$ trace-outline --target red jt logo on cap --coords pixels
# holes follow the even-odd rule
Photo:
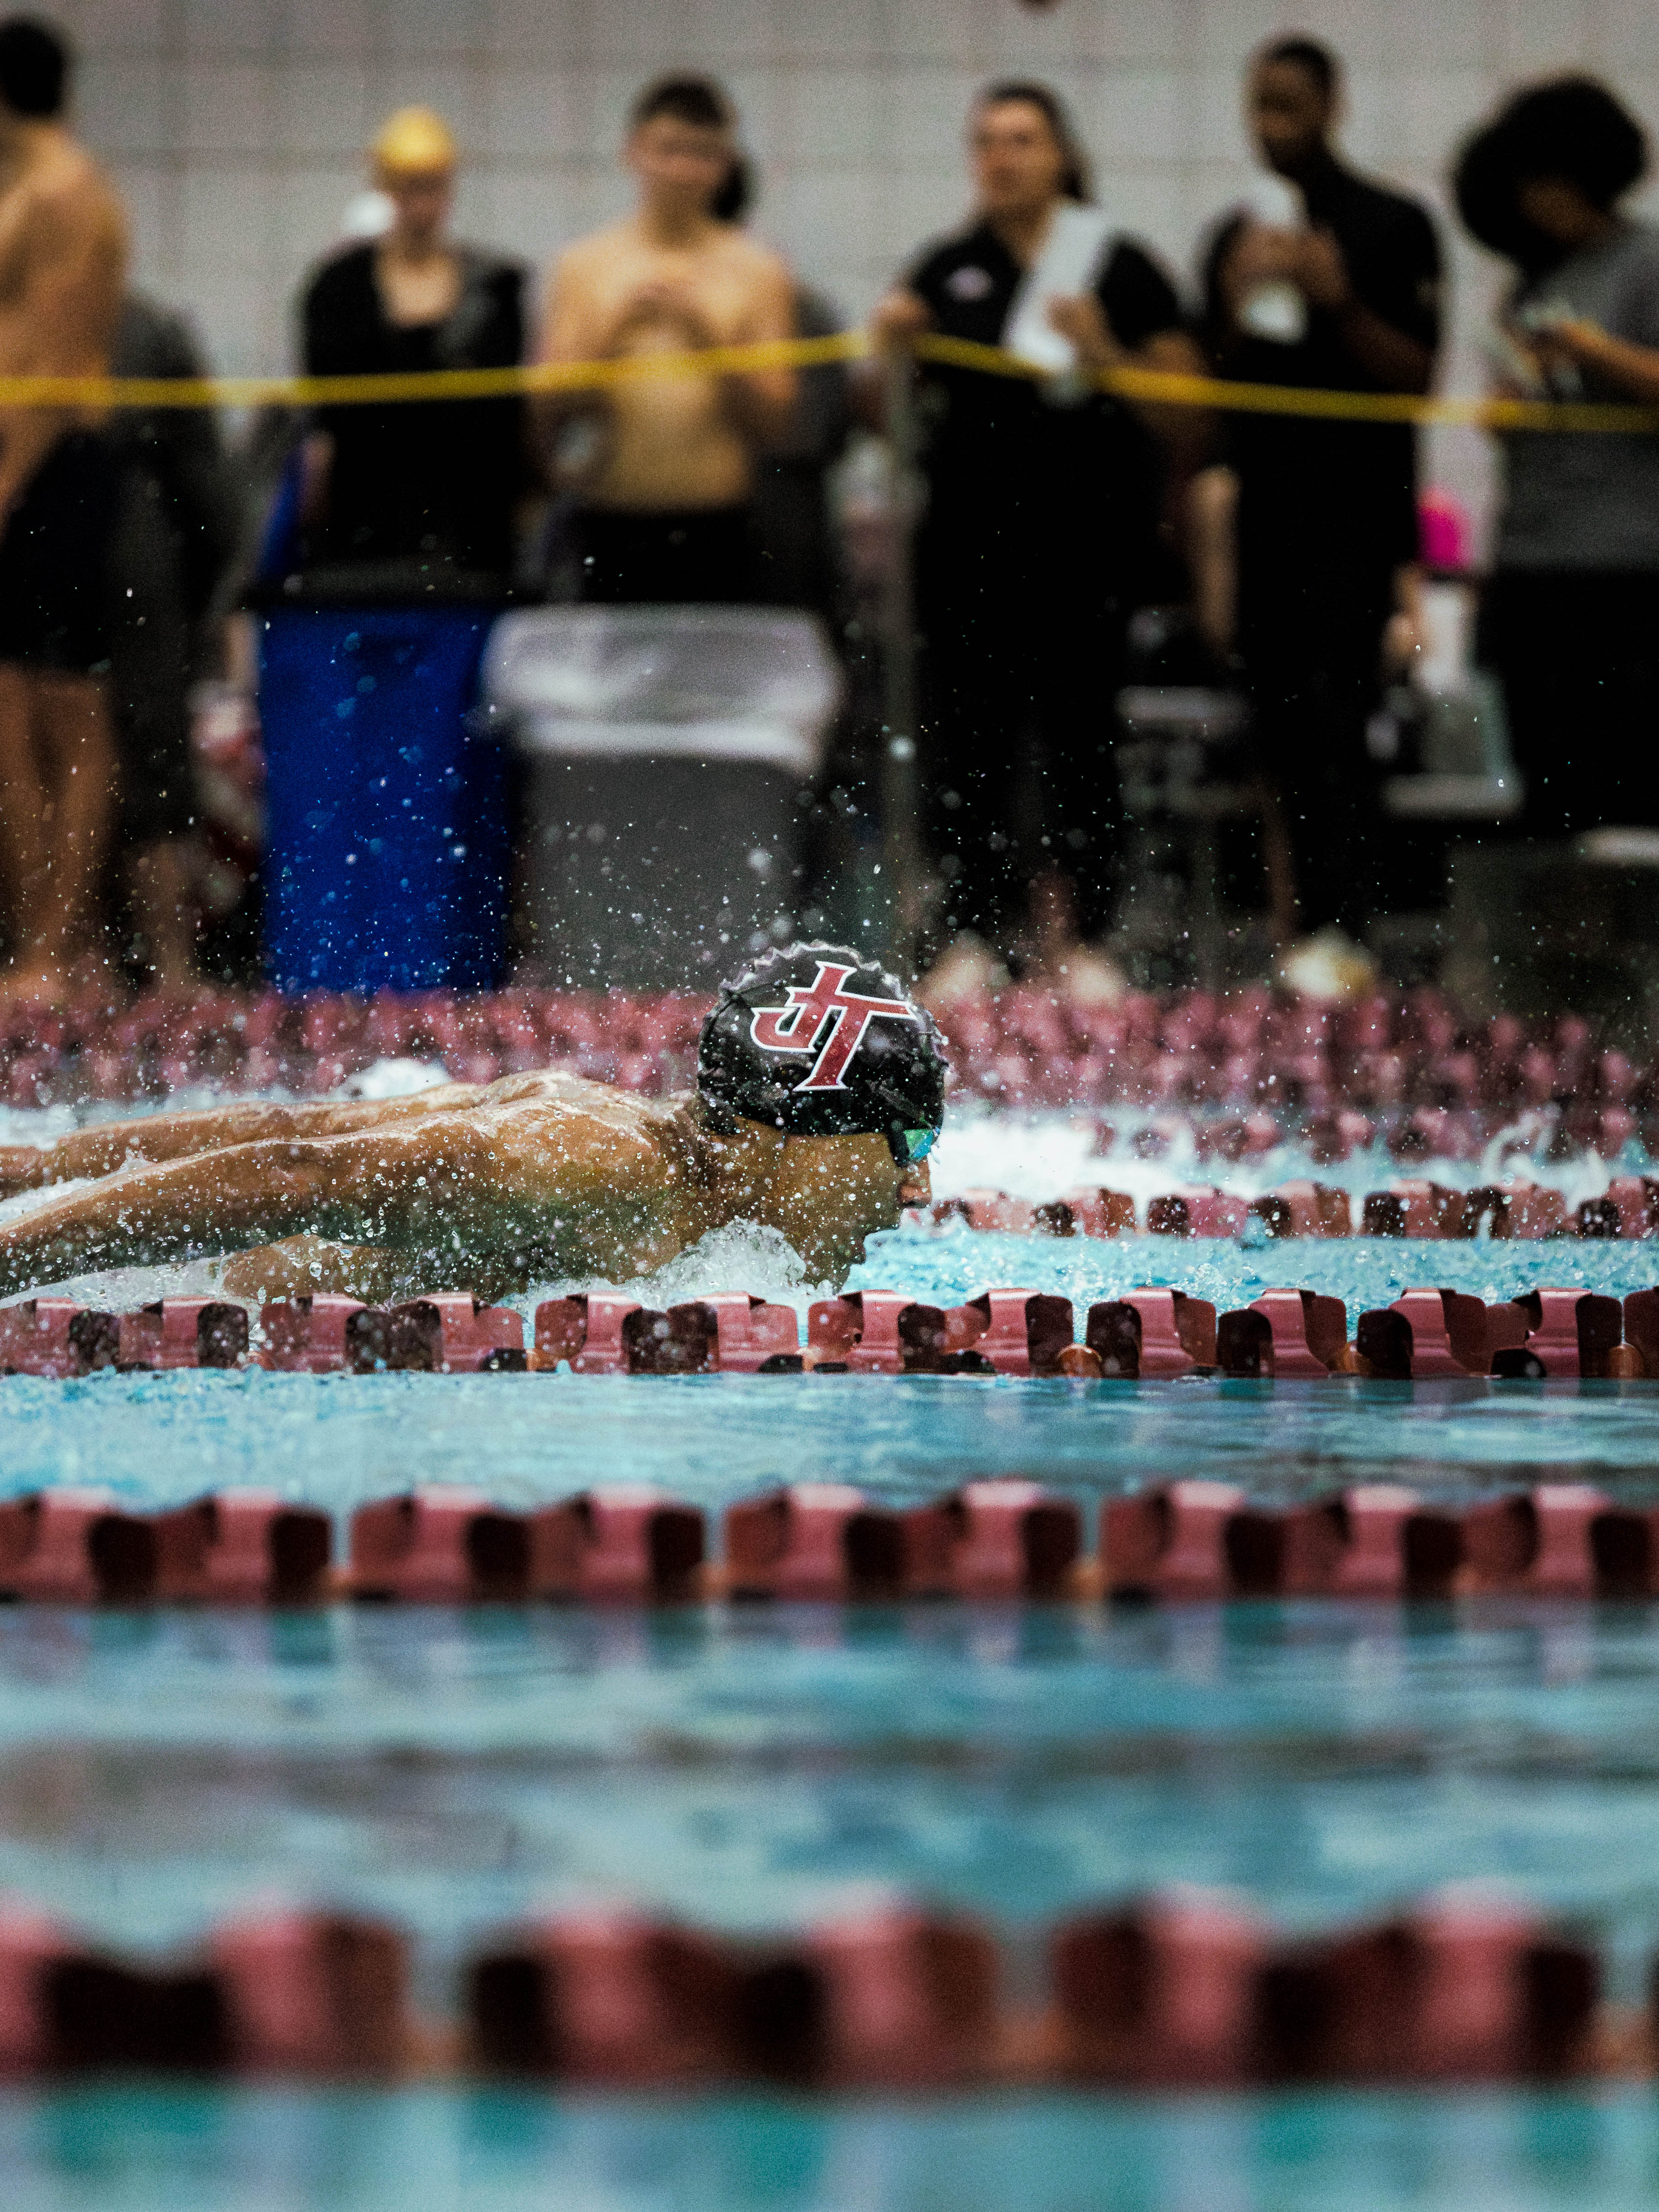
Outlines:
[[[785,1007],[757,1009],[751,1022],[751,1040],[763,1049],[805,1055],[814,1051],[823,1039],[813,1066],[796,1091],[845,1089],[844,1076],[872,1020],[881,1017],[918,1022],[916,1012],[904,1000],[872,998],[846,992],[842,988],[854,969],[821,962],[811,987],[791,986]]]

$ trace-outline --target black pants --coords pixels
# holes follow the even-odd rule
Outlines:
[[[1527,788],[1520,827],[1528,836],[1556,840],[1605,824],[1659,826],[1659,572],[1501,570],[1492,579],[1483,605],[1480,635],[1481,659],[1498,673],[1504,689],[1512,750]]]
[[[945,884],[944,923],[995,939],[1020,928],[1032,879],[1054,868],[1071,880],[1081,932],[1097,936],[1110,921],[1119,821],[1117,774],[1113,750],[1115,696],[1122,680],[1123,615],[1092,566],[1056,570],[1037,538],[1028,541],[1029,565],[930,530],[917,549],[917,615],[922,641],[919,763],[924,835]]]
[[[714,508],[656,511],[586,508],[578,516],[582,600],[596,604],[752,604],[759,599],[757,548],[751,509],[746,505]]]
[[[1256,753],[1280,803],[1293,855],[1303,928],[1310,932],[1335,922],[1358,939],[1373,915],[1396,904],[1388,832],[1379,819],[1379,775],[1366,750],[1365,728],[1379,702],[1382,635],[1394,605],[1393,567],[1331,564],[1318,569],[1261,560],[1264,573],[1241,574],[1240,642],[1251,696]]]
[[[77,674],[102,672],[109,658],[109,543],[117,517],[120,483],[117,465],[105,440],[88,432],[70,432],[58,441],[31,478],[0,539],[0,659]]]

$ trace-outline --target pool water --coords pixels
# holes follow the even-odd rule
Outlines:
[[[1659,1931],[1659,1607],[1492,1600],[1468,1607],[1265,1603],[1137,1613],[1103,1608],[690,1608],[653,1617],[504,1608],[341,1608],[312,1615],[0,1613],[0,1884],[128,1952],[177,1954],[215,1915],[278,1895],[395,1917],[414,1935],[417,2008],[453,2018],[466,1956],[526,1911],[618,1897],[732,1931],[781,1931],[897,1889],[988,1915],[1001,1932],[1009,1996],[1029,2002],[1041,1985],[1043,1925],[1068,1911],[1178,1878],[1232,1887],[1289,1928],[1381,1912],[1425,1888],[1493,1879],[1595,1940],[1616,2002],[1641,2002]],[[1270,2094],[1206,2100],[1009,2094],[969,2100],[634,2100],[463,2085],[371,2090],[112,2082],[12,2088],[0,2096],[0,2178],[19,2212],[191,2212],[197,2205],[329,2212],[577,2205],[584,2212],[1229,2212],[1650,2204],[1659,2175],[1659,2103],[1631,2085],[1562,2094]]]
[[[122,1950],[176,1956],[218,1916],[274,1895],[392,1917],[411,1932],[419,2010],[453,2021],[465,1960],[507,1923],[538,1909],[617,1899],[738,1933],[781,1932],[896,1891],[983,1914],[999,1928],[1013,2000],[1041,1989],[1044,1930],[1059,1916],[1176,1879],[1233,1888],[1287,1928],[1319,1929],[1448,1885],[1498,1883],[1594,1941],[1616,2002],[1640,2003],[1659,1928],[1659,1606],[1493,1599],[1456,1606],[1307,1601],[1132,1611],[1105,1607],[687,1607],[657,1614],[530,1608],[331,1607],[307,1614],[0,1609],[0,1886]],[[1659,2189],[1659,2105],[1643,2091],[1148,2100],[1055,2095],[930,2100],[591,2098],[465,2084],[368,2091],[110,2082],[11,2087],[0,2095],[0,2190],[24,2212],[573,2206],[580,2212],[932,2212],[1254,2211],[1254,2208],[1636,2206]],[[609,1480],[653,1480],[710,1510],[780,1479],[842,1478],[904,1504],[974,1474],[1033,1474],[1085,1503],[1172,1474],[1218,1476],[1279,1498],[1382,1477],[1460,1497],[1563,1473],[1643,1502],[1659,1496],[1659,1386],[1591,1383],[1076,1383],[996,1378],[432,1376],[307,1377],[253,1371],[0,1382],[0,1493],[92,1482],[150,1507],[230,1485],[264,1484],[336,1513],[416,1482],[463,1482],[520,1506]],[[1139,1283],[1176,1283],[1229,1307],[1286,1282],[1335,1291],[1357,1313],[1425,1281],[1504,1297],[1544,1282],[1623,1291],[1659,1280],[1659,1255],[1638,1244],[1090,1243],[979,1237],[957,1227],[878,1239],[855,1280],[951,1304],[997,1282],[1064,1291],[1079,1308]],[[806,1304],[812,1292],[777,1241],[728,1233],[635,1290],[653,1302],[743,1287]],[[185,1279],[155,1272],[115,1285],[124,1303]]]
[[[854,1481],[890,1503],[912,1503],[970,1477],[1030,1474],[1089,1503],[1155,1480],[1197,1475],[1237,1482],[1262,1498],[1306,1497],[1356,1480],[1408,1480],[1435,1496],[1492,1491],[1548,1470],[1601,1483],[1633,1503],[1659,1495],[1659,1386],[1588,1382],[1077,1382],[1004,1377],[429,1376],[307,1376],[250,1370],[0,1381],[0,1497],[58,1484],[106,1486],[141,1507],[177,1504],[216,1487],[256,1485],[331,1509],[341,1523],[359,1504],[423,1483],[461,1482],[520,1508],[608,1481],[654,1482],[711,1511],[775,1482],[811,1479]]]
[[[1659,2106],[1647,2093],[1306,2095],[1155,2100],[1061,2095],[921,2103],[715,2098],[691,2102],[538,2094],[500,2088],[412,2089],[390,2094],[276,2089],[202,2090],[136,2086],[0,2094],[0,2162],[9,2212],[1628,2212],[1652,2205],[1659,2169]]]
[[[34,1899],[114,1945],[185,1947],[210,1919],[274,1893],[394,1917],[415,1934],[422,2003],[452,2013],[463,1960],[495,1929],[534,1909],[618,1899],[732,1933],[780,1933],[896,1890],[984,1915],[1005,1931],[1016,1990],[1037,1978],[1045,1923],[1094,1903],[1178,1880],[1236,1888],[1289,1928],[1316,1928],[1376,1912],[1442,1885],[1492,1880],[1589,1933],[1607,1957],[1612,1994],[1639,2002],[1659,1923],[1659,1605],[1583,1606],[1509,1599],[1460,1607],[1308,1601],[1149,1611],[1070,1607],[696,1607],[652,1616],[509,1608],[340,1608],[311,1616],[98,1615],[31,1608],[0,1614],[0,1890]]]

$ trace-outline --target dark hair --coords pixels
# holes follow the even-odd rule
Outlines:
[[[1471,233],[1488,248],[1528,268],[1540,269],[1565,257],[1565,247],[1535,230],[1522,214],[1518,198],[1522,185],[1545,178],[1559,178],[1577,185],[1593,206],[1605,212],[1640,179],[1647,167],[1648,145],[1644,129],[1605,86],[1588,76],[1567,76],[1524,88],[1506,102],[1494,118],[1465,143],[1454,166],[1452,181],[1460,215]]]
[[[1298,67],[1309,76],[1322,97],[1328,100],[1334,96],[1341,80],[1341,66],[1328,46],[1304,34],[1297,33],[1273,39],[1259,51],[1255,58],[1257,64],[1281,64]]]
[[[1044,116],[1064,158],[1060,187],[1063,196],[1085,204],[1092,198],[1091,163],[1063,100],[1051,88],[1039,82],[1012,79],[997,81],[981,92],[973,104],[977,112],[1004,104],[1023,103],[1033,106]]]
[[[648,84],[637,97],[629,113],[630,128],[635,129],[659,116],[667,116],[696,127],[720,130],[732,130],[736,124],[736,111],[720,87],[714,80],[696,75],[679,74],[663,76]]]
[[[738,119],[735,108],[720,86],[713,80],[694,74],[665,76],[647,86],[635,101],[629,115],[629,130],[636,130],[658,116],[667,116],[697,128],[736,131]],[[739,222],[754,200],[753,173],[745,155],[735,152],[726,178],[710,204],[709,213],[717,222]]]
[[[51,119],[63,112],[73,52],[65,36],[51,25],[30,17],[10,17],[0,22],[0,103],[16,116]]]
[[[746,215],[754,199],[754,182],[752,168],[747,157],[740,151],[734,154],[724,181],[710,204],[708,213],[716,221],[733,224],[739,223]]]

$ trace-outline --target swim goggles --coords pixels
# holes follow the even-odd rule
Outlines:
[[[919,1163],[927,1158],[935,1145],[939,1132],[934,1128],[906,1128],[896,1123],[890,1126],[887,1134],[890,1150],[896,1164],[902,1167]]]

